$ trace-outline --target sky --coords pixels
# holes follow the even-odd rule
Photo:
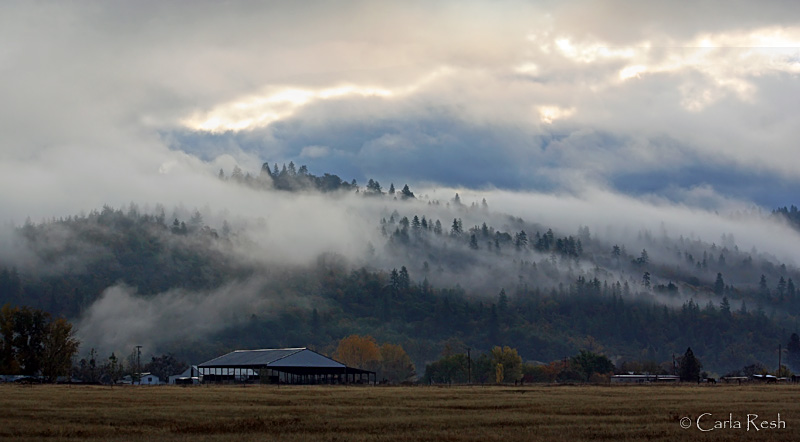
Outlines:
[[[596,1],[262,1],[85,1],[53,2],[8,0],[0,8],[0,261],[28,256],[13,246],[9,226],[100,210],[104,205],[198,209],[217,229],[222,219],[248,228],[253,245],[238,252],[264,265],[308,263],[327,251],[357,257],[381,241],[373,227],[387,206],[381,202],[249,190],[216,179],[221,168],[229,175],[235,165],[256,174],[264,162],[305,164],[313,174],[333,173],[363,185],[371,178],[444,201],[460,191],[468,204],[486,198],[497,221],[507,213],[573,233],[584,224],[611,241],[629,242],[644,229],[719,243],[722,234],[734,235],[742,250],[755,248],[796,266],[800,235],[777,223],[740,215],[798,203],[800,180],[797,143],[800,133],[800,7],[796,1],[697,0],[664,2]],[[223,287],[194,298],[181,291],[170,291],[153,303],[143,303],[135,287],[111,286],[80,325],[84,332],[119,342],[141,342],[159,320],[130,324],[128,336],[109,334],[136,308],[172,318],[175,311],[194,311],[174,324],[214,322],[204,315],[233,292],[242,294],[234,305],[250,305],[259,281]],[[421,204],[404,207],[410,214],[432,209]],[[182,307],[188,297],[199,307],[193,310]],[[452,213],[441,208],[442,220]]]
[[[582,195],[592,188],[634,198],[659,199],[714,210],[727,200],[768,209],[795,203],[800,190],[796,143],[800,134],[800,7],[794,2],[705,1],[649,2],[600,1],[252,2],[184,2],[3,2],[0,12],[0,170],[0,219],[13,223],[135,201],[203,206],[222,193],[207,177],[237,165],[256,173],[262,162],[306,164],[312,173],[331,172],[364,184],[369,177],[387,184]]]

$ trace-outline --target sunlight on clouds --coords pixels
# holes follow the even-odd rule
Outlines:
[[[556,45],[562,54],[568,58],[585,63],[591,63],[601,59],[616,59],[614,58],[628,59],[633,58],[636,54],[638,48],[612,48],[607,45],[598,43],[586,44],[574,44],[569,39],[563,38],[555,41]]]
[[[540,69],[535,63],[525,63],[514,68],[515,72],[526,75],[534,75],[538,73]]]
[[[392,95],[391,91],[372,88],[358,88],[354,86],[344,86],[340,87],[319,90],[295,89],[285,89],[270,93],[265,96],[252,97],[236,102],[220,106],[207,114],[190,118],[183,121],[184,125],[194,130],[213,132],[238,131],[265,126],[273,122],[289,117],[298,109],[313,101],[341,97],[346,95],[375,96],[385,97]]]
[[[777,73],[800,73],[800,63],[796,62],[800,54],[800,29],[766,28],[744,33],[706,34],[686,43],[674,43],[667,47],[667,54],[658,60],[646,45],[639,48],[631,58],[631,63],[618,71],[618,80],[625,81],[638,79],[643,76],[662,73],[675,74],[691,71],[699,72],[716,87],[711,89],[688,84],[681,88],[683,96],[681,104],[689,111],[699,111],[723,97],[728,93],[734,93],[741,101],[750,101],[756,92],[756,87],[752,82],[752,78]],[[567,54],[580,54],[590,50],[570,44]],[[592,48],[598,45],[594,43],[583,45],[584,48]],[[576,61],[586,61],[576,55]]]
[[[362,86],[350,84],[320,89],[284,88],[269,88],[265,93],[222,105],[204,114],[197,114],[182,121],[182,125],[193,130],[211,132],[240,131],[263,127],[280,120],[288,118],[301,108],[316,101],[350,97],[376,97],[388,99],[411,94],[432,81],[451,72],[450,68],[441,68],[404,87],[392,89],[370,86]]]
[[[541,106],[537,109],[539,113],[540,121],[546,124],[552,124],[555,120],[560,119],[567,118],[575,113],[575,108],[562,108],[555,106]]]
[[[623,68],[620,72],[619,76],[621,80],[626,80],[632,78],[640,78],[640,74],[641,74],[647,71],[647,67],[643,65],[634,65]]]

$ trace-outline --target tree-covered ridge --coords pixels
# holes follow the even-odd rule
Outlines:
[[[616,361],[647,360],[661,363],[690,346],[708,369],[722,373],[750,364],[770,362],[777,343],[787,341],[784,330],[793,331],[800,311],[796,286],[798,270],[752,250],[739,250],[733,237],[722,233],[719,244],[643,231],[628,244],[607,240],[583,226],[574,232],[491,211],[488,201],[464,202],[458,194],[445,202],[414,194],[409,187],[385,189],[371,178],[365,188],[333,178],[322,179],[292,165],[284,170],[271,170],[256,178],[237,172],[225,179],[256,186],[260,179],[269,180],[262,189],[358,192],[357,200],[385,203],[384,212],[373,220],[375,242],[359,264],[335,254],[322,255],[316,264],[283,269],[279,278],[268,278],[255,296],[305,299],[271,311],[242,311],[246,319],[196,341],[178,340],[168,349],[186,360],[202,359],[228,349],[309,345],[325,348],[353,333],[373,335],[382,342],[402,344],[419,368],[436,359],[444,342],[454,337],[482,352],[496,345],[511,345],[526,360],[550,361],[575,354],[591,343],[590,350],[600,347]],[[247,232],[232,229],[226,221],[210,227],[197,210],[142,209],[132,205],[126,211],[109,207],[83,215],[19,226],[16,231],[22,252],[17,259],[0,263],[0,304],[31,305],[76,320],[109,288],[121,283],[134,288],[139,298],[149,299],[174,289],[186,289],[185,296],[216,289],[230,283],[275,272],[272,266],[238,258],[235,250],[247,241]]]
[[[598,272],[585,278],[597,277],[603,283],[627,283],[635,293],[640,286],[650,291],[666,294],[700,295],[714,298],[720,303],[723,296],[732,301],[750,301],[753,308],[777,308],[797,314],[800,310],[795,282],[800,276],[797,270],[750,252],[739,250],[732,235],[721,233],[720,244],[704,242],[696,239],[680,237],[667,242],[648,231],[639,232],[639,236],[645,248],[629,252],[623,244],[610,243],[590,235],[588,227],[581,227],[578,232],[556,232],[550,227],[524,221],[511,215],[503,227],[496,227],[486,220],[465,228],[460,215],[450,219],[437,219],[418,213],[402,216],[395,210],[380,220],[381,233],[390,239],[395,248],[406,246],[405,262],[416,262],[420,253],[432,258],[421,260],[429,266],[416,268],[423,274],[449,266],[455,271],[463,270],[476,261],[476,256],[441,246],[447,242],[432,243],[433,237],[445,238],[449,243],[466,245],[475,252],[502,254],[512,250],[520,253],[505,268],[496,270],[507,274],[507,280],[533,279],[529,283],[538,286],[568,283],[576,278],[575,269],[586,263],[593,264]],[[290,191],[311,190],[326,192],[338,190],[357,192],[363,195],[405,200],[417,197],[407,184],[400,190],[396,190],[393,182],[387,190],[375,179],[370,178],[365,187],[359,187],[355,180],[349,183],[327,173],[320,177],[310,174],[306,166],[297,167],[291,162],[281,168],[264,163],[258,178],[235,168],[229,179],[220,171],[221,178],[260,187]],[[457,193],[449,201],[427,200],[432,207],[445,206],[457,214],[488,213],[487,200],[465,204]],[[792,223],[800,223],[800,214],[795,206],[774,209],[773,215],[786,217]],[[535,258],[530,253],[546,254],[551,265]],[[651,260],[646,248],[657,249],[661,256]],[[556,271],[559,266],[568,268],[563,277]],[[537,271],[540,266],[546,267],[544,272]]]
[[[778,326],[762,309],[732,308],[726,298],[701,305],[691,299],[676,310],[660,303],[655,293],[617,281],[610,282],[578,275],[572,282],[547,288],[524,282],[495,294],[478,293],[458,287],[434,287],[424,275],[412,275],[406,267],[387,271],[364,268],[349,272],[342,261],[333,256],[312,269],[297,269],[297,278],[286,280],[284,290],[298,292],[312,290],[329,304],[324,310],[289,309],[269,317],[253,316],[248,324],[225,331],[216,338],[222,346],[243,347],[291,346],[300,342],[322,347],[355,331],[406,343],[415,360],[426,362],[438,354],[437,343],[457,336],[481,350],[500,343],[513,344],[528,359],[547,361],[577,352],[587,340],[600,342],[610,354],[623,358],[646,358],[661,362],[689,342],[710,366],[725,370],[737,368],[751,361],[768,361],[772,350],[770,343],[781,339]],[[133,211],[125,213],[108,208],[86,216],[21,228],[40,254],[56,264],[56,256],[69,257],[78,245],[67,242],[52,250],[54,229],[70,226],[84,238],[80,244],[109,245],[109,250],[84,264],[84,274],[74,267],[61,274],[21,278],[19,298],[65,313],[65,306],[80,309],[79,301],[90,303],[109,285],[121,278],[129,284],[141,283],[140,294],[156,293],[175,286],[210,287],[228,279],[244,276],[242,269],[226,264],[225,255],[214,247],[225,240],[196,223],[184,231],[179,222],[168,228],[160,216],[141,215]],[[532,268],[543,275],[560,270],[549,258],[540,264],[519,262],[530,278]],[[507,245],[511,254],[525,253],[511,241]],[[70,297],[70,283],[86,298]],[[451,232],[446,241],[465,242]],[[462,253],[478,253],[466,244]],[[626,265],[640,266],[641,256]],[[148,244],[152,247],[132,248],[130,244]]]
[[[298,169],[291,160],[288,165],[284,163],[280,169],[275,162],[271,168],[268,162],[264,162],[259,173],[255,175],[244,171],[236,165],[230,175],[226,175],[225,171],[220,169],[218,176],[221,180],[229,181],[258,189],[266,190],[299,191],[314,191],[327,193],[340,191],[362,193],[366,196],[379,196],[386,195],[403,199],[414,199],[415,195],[406,183],[401,190],[396,190],[392,182],[388,189],[384,189],[378,181],[370,178],[365,187],[358,186],[357,180],[353,179],[349,182],[345,181],[337,175],[328,173],[318,176],[310,172],[306,165],[301,165]]]
[[[14,304],[26,304],[75,319],[93,303],[106,288],[118,283],[123,283],[137,288],[142,295],[153,295],[175,288],[201,290],[217,287],[230,280],[247,276],[252,270],[239,263],[234,263],[226,250],[230,245],[227,224],[222,225],[222,233],[203,224],[202,217],[197,211],[184,222],[175,217],[169,222],[162,207],[157,206],[153,214],[144,213],[132,205],[126,212],[106,206],[100,211],[35,224],[30,221],[18,229],[19,237],[29,255],[17,265],[0,268],[0,300]]]
[[[219,178],[246,185],[254,188],[283,190],[287,191],[314,190],[322,192],[332,192],[341,190],[345,191],[354,190],[358,187],[354,179],[351,183],[344,181],[337,175],[325,173],[321,176],[317,176],[309,172],[305,165],[296,168],[292,161],[288,166],[284,164],[280,170],[276,162],[272,170],[266,161],[257,175],[253,175],[235,166],[230,175],[226,176],[223,170],[219,170]]]
[[[484,222],[465,229],[461,217],[443,222],[420,213],[403,216],[396,211],[380,220],[381,233],[387,238],[388,249],[409,262],[418,262],[414,269],[424,275],[445,271],[457,272],[476,268],[490,271],[495,281],[501,281],[505,287],[536,287],[540,289],[558,288],[576,282],[580,285],[614,287],[627,295],[660,295],[675,299],[701,298],[718,304],[723,301],[740,305],[750,303],[750,308],[771,310],[795,317],[800,313],[800,298],[794,281],[800,277],[798,270],[773,261],[752,251],[741,251],[730,236],[722,234],[723,245],[680,237],[676,239],[656,238],[648,232],[639,233],[640,243],[657,252],[656,258],[644,247],[637,253],[629,253],[624,245],[612,244],[592,235],[587,227],[581,227],[573,236],[536,223],[528,223],[519,218],[508,217],[502,230]],[[477,220],[489,214],[484,200],[483,205],[462,206],[461,214]]]
[[[626,298],[617,288],[578,281],[561,289],[543,290],[531,289],[479,296],[470,295],[462,288],[435,288],[424,280],[417,284],[405,268],[388,272],[377,272],[361,269],[348,272],[338,266],[323,266],[315,271],[321,295],[331,304],[325,311],[294,310],[282,312],[277,318],[255,317],[242,329],[225,331],[222,339],[229,344],[255,348],[262,346],[285,346],[295,342],[308,342],[323,349],[340,337],[352,332],[370,334],[383,341],[401,342],[415,361],[435,361],[447,340],[457,338],[477,351],[487,351],[495,345],[510,345],[518,349],[525,360],[549,361],[571,355],[587,347],[602,348],[606,354],[624,361],[651,360],[661,364],[689,342],[709,369],[723,373],[757,361],[770,362],[777,342],[784,341],[781,328],[763,312],[744,309],[732,310],[724,304],[700,305],[692,300],[675,309],[646,298]]]

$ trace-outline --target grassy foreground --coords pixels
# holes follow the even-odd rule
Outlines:
[[[220,441],[224,440],[351,441],[436,440],[459,441],[517,441],[602,440],[622,441],[729,440],[787,441],[800,439],[800,386],[788,385],[711,386],[548,386],[505,387],[342,387],[232,386],[166,387],[35,386],[0,385],[0,438],[20,440]],[[785,428],[748,430],[748,414],[760,415],[754,422],[775,421],[779,412]],[[700,420],[704,429],[713,428],[717,419],[735,427],[737,420],[743,428],[722,428],[702,433],[696,426],[697,417],[704,413],[713,413]],[[681,428],[681,419],[688,416],[691,428]]]

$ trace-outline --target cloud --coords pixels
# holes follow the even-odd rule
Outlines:
[[[488,6],[478,2],[396,3],[343,2],[335,6],[319,1],[302,7],[282,2],[199,2],[189,8],[179,4],[151,4],[145,9],[116,4],[3,4],[0,35],[6,43],[0,53],[5,80],[0,86],[5,105],[0,113],[0,185],[14,190],[0,195],[0,219],[18,221],[131,202],[183,203],[200,206],[228,191],[217,188],[213,175],[236,164],[256,172],[262,161],[307,163],[316,173],[331,172],[350,178],[531,190],[572,189],[579,185],[618,186],[616,190],[635,195],[663,192],[707,186],[731,196],[745,194],[759,205],[782,203],[773,193],[776,184],[787,198],[800,186],[800,176],[792,162],[800,115],[792,99],[798,91],[798,10],[788,3],[700,2],[654,5],[588,1],[535,4],[507,0]],[[738,180],[713,181],[721,169]],[[767,186],[760,178],[777,175]],[[646,176],[660,176],[660,187]]]
[[[401,98],[414,92],[426,84],[447,73],[448,69],[437,69],[437,70],[412,83],[396,89],[388,89],[379,87],[348,84],[320,89],[305,89],[273,86],[267,91],[229,103],[222,104],[204,114],[195,115],[181,121],[181,124],[192,130],[214,132],[249,130],[269,126],[271,123],[289,118],[305,106],[316,101],[346,98],[351,96],[369,98],[373,97],[387,99]]]
[[[311,158],[320,158],[329,155],[330,149],[325,146],[321,146],[315,145],[313,146],[309,146],[303,147],[300,153],[300,157]]]
[[[299,308],[311,308],[312,298],[295,295],[277,294],[265,280],[252,279],[244,282],[231,283],[216,290],[200,293],[177,289],[147,297],[137,294],[134,288],[118,285],[107,288],[98,300],[94,302],[76,325],[77,335],[85,348],[93,348],[102,354],[131,348],[141,344],[148,354],[157,354],[165,349],[170,343],[202,339],[228,328],[245,324],[253,314],[267,317],[288,307]],[[319,307],[319,300],[312,300]]]

